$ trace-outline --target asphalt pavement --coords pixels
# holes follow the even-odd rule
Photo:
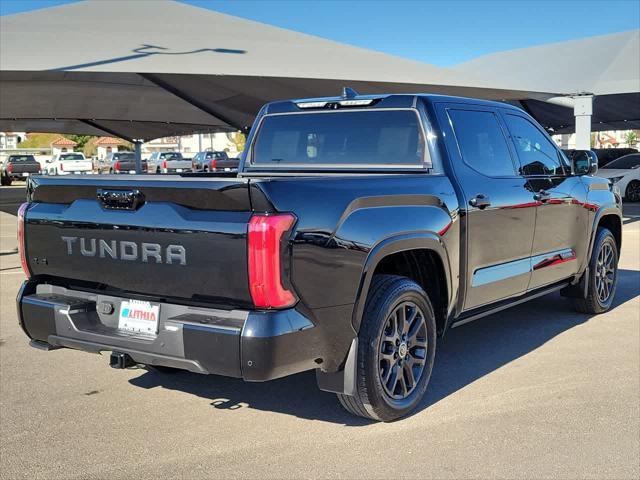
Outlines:
[[[67,350],[44,352],[31,348],[17,323],[14,299],[23,277],[15,247],[15,211],[25,192],[21,186],[0,189],[0,478],[7,478],[368,478],[549,478],[640,479],[640,205],[626,208],[620,278],[614,309],[598,317],[574,313],[569,302],[557,295],[545,297],[450,331],[438,347],[435,369],[426,398],[416,414],[395,423],[381,424],[354,418],[343,412],[334,396],[317,390],[313,372],[257,385],[227,378],[184,373],[169,375],[139,369],[115,370],[108,368],[108,357]]]

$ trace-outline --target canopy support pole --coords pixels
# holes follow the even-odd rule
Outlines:
[[[575,142],[577,150],[591,150],[591,119],[593,108],[593,95],[581,95],[573,97],[574,101],[575,133],[576,133]]]
[[[135,165],[136,173],[138,174],[143,173],[142,168],[142,155],[141,151],[142,143],[144,143],[140,140],[133,140],[135,155]]]

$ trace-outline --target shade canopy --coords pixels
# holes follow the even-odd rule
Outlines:
[[[560,132],[573,130],[573,111],[547,102],[548,97],[535,95],[534,91],[561,92],[565,94],[589,93],[595,95],[592,130],[640,129],[640,30],[625,32],[508,51],[484,56],[456,66],[453,70],[464,75],[475,75],[497,87],[509,85],[531,92],[528,99],[524,99],[523,106],[546,126]]]
[[[336,95],[345,84],[363,93],[441,93],[523,103],[544,125],[559,125],[558,117],[568,116],[570,125],[572,117],[571,109],[543,104],[545,99],[574,92],[573,85],[536,83],[507,75],[498,79],[477,68],[446,69],[262,24],[175,2],[162,0],[130,0],[115,9],[112,2],[95,0],[0,17],[0,130],[114,135],[122,138],[147,140],[164,136],[240,129],[250,125],[261,105],[272,100]]]

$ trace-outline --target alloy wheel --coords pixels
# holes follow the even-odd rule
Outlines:
[[[421,309],[412,302],[405,301],[396,306],[385,322],[385,326],[380,341],[378,352],[379,377],[385,393],[394,400],[401,400],[409,396],[415,389],[424,371],[427,355],[427,330],[425,318]]]
[[[599,300],[603,305],[608,301],[613,289],[616,274],[615,267],[615,255],[612,246],[608,243],[604,243],[601,248],[597,258],[596,267],[595,278],[596,292]]]

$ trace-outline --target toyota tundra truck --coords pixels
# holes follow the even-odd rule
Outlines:
[[[621,202],[607,181],[596,176],[596,158],[586,150],[569,161],[536,121],[522,110],[505,103],[434,95],[359,95],[347,89],[343,96],[274,102],[263,107],[254,121],[238,173],[162,175],[31,177],[27,201],[18,211],[21,264],[27,277],[17,298],[19,321],[34,347],[49,351],[63,347],[96,353],[109,352],[111,366],[174,369],[264,381],[315,369],[319,389],[336,393],[341,404],[354,415],[387,422],[405,416],[421,403],[431,376],[438,341],[448,329],[559,290],[580,312],[595,314],[610,310],[615,295],[621,238]]]

